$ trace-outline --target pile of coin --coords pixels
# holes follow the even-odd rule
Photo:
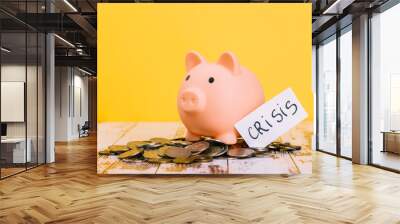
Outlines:
[[[137,161],[137,160],[150,162],[151,163],[172,163],[185,164],[199,162],[209,162],[218,157],[246,158],[255,156],[272,151],[286,151],[290,152],[296,150],[300,150],[301,146],[295,146],[288,143],[284,143],[274,142],[264,148],[249,148],[243,139],[239,138],[237,144],[233,145],[227,145],[217,140],[206,138],[195,142],[187,141],[183,138],[169,139],[156,137],[158,138],[152,138],[146,141],[133,141],[129,142],[125,145],[112,145],[98,154],[102,156],[115,155],[120,159],[127,162]]]

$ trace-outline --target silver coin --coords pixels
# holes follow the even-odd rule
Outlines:
[[[185,149],[189,150],[192,154],[197,155],[195,154],[199,154],[204,151],[208,149],[210,145],[207,141],[199,141],[201,142],[197,142],[192,144],[185,147]]]
[[[205,151],[202,154],[213,157],[217,157],[222,155],[226,153],[228,150],[228,146],[218,145],[212,145]]]
[[[279,151],[280,149],[280,147],[276,145],[272,145],[272,144],[266,147],[268,148],[268,149],[272,151]]]
[[[170,144],[170,145],[175,146],[181,147],[185,147],[189,145],[193,144],[193,143],[189,141],[177,140],[172,140]]]
[[[252,147],[250,148],[257,152],[265,152],[269,151],[267,147]]]
[[[182,158],[186,158],[191,156],[191,151],[185,148],[172,146],[166,146],[165,152],[165,156],[166,155],[171,158],[178,158],[176,157]]]
[[[142,146],[142,148],[147,149],[156,149],[161,147],[162,146],[164,145],[156,143],[151,142],[153,143],[146,144]]]
[[[255,153],[253,149],[249,148],[240,148],[236,147],[234,148],[230,148],[227,153],[228,153],[229,156],[237,158],[245,158],[253,156]]]

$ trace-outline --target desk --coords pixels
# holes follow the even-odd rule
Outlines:
[[[25,138],[4,138],[6,139],[1,139],[2,151],[1,153],[2,157],[6,159],[6,163],[20,163],[31,162],[31,139],[27,137],[27,141],[28,143],[26,149],[26,155],[25,152]],[[28,159],[25,161],[26,157]]]
[[[383,152],[390,152],[400,154],[400,132],[398,131],[384,131],[383,134]]]

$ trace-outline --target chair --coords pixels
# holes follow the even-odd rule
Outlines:
[[[80,128],[80,125],[78,125],[79,138],[83,137],[87,137],[89,135],[89,131],[90,127],[89,121],[85,121],[85,122]]]

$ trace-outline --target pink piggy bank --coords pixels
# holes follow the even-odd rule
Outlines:
[[[234,54],[230,52],[226,52],[221,55],[217,63],[208,63],[198,52],[191,52],[186,55],[186,69],[187,73],[179,91],[177,101],[178,109],[181,119],[187,130],[186,135],[186,139],[192,141],[197,140],[202,136],[212,137],[227,144],[235,144],[239,135],[234,127],[235,123],[264,103],[265,99],[262,87],[255,75],[245,68],[241,66]]]

